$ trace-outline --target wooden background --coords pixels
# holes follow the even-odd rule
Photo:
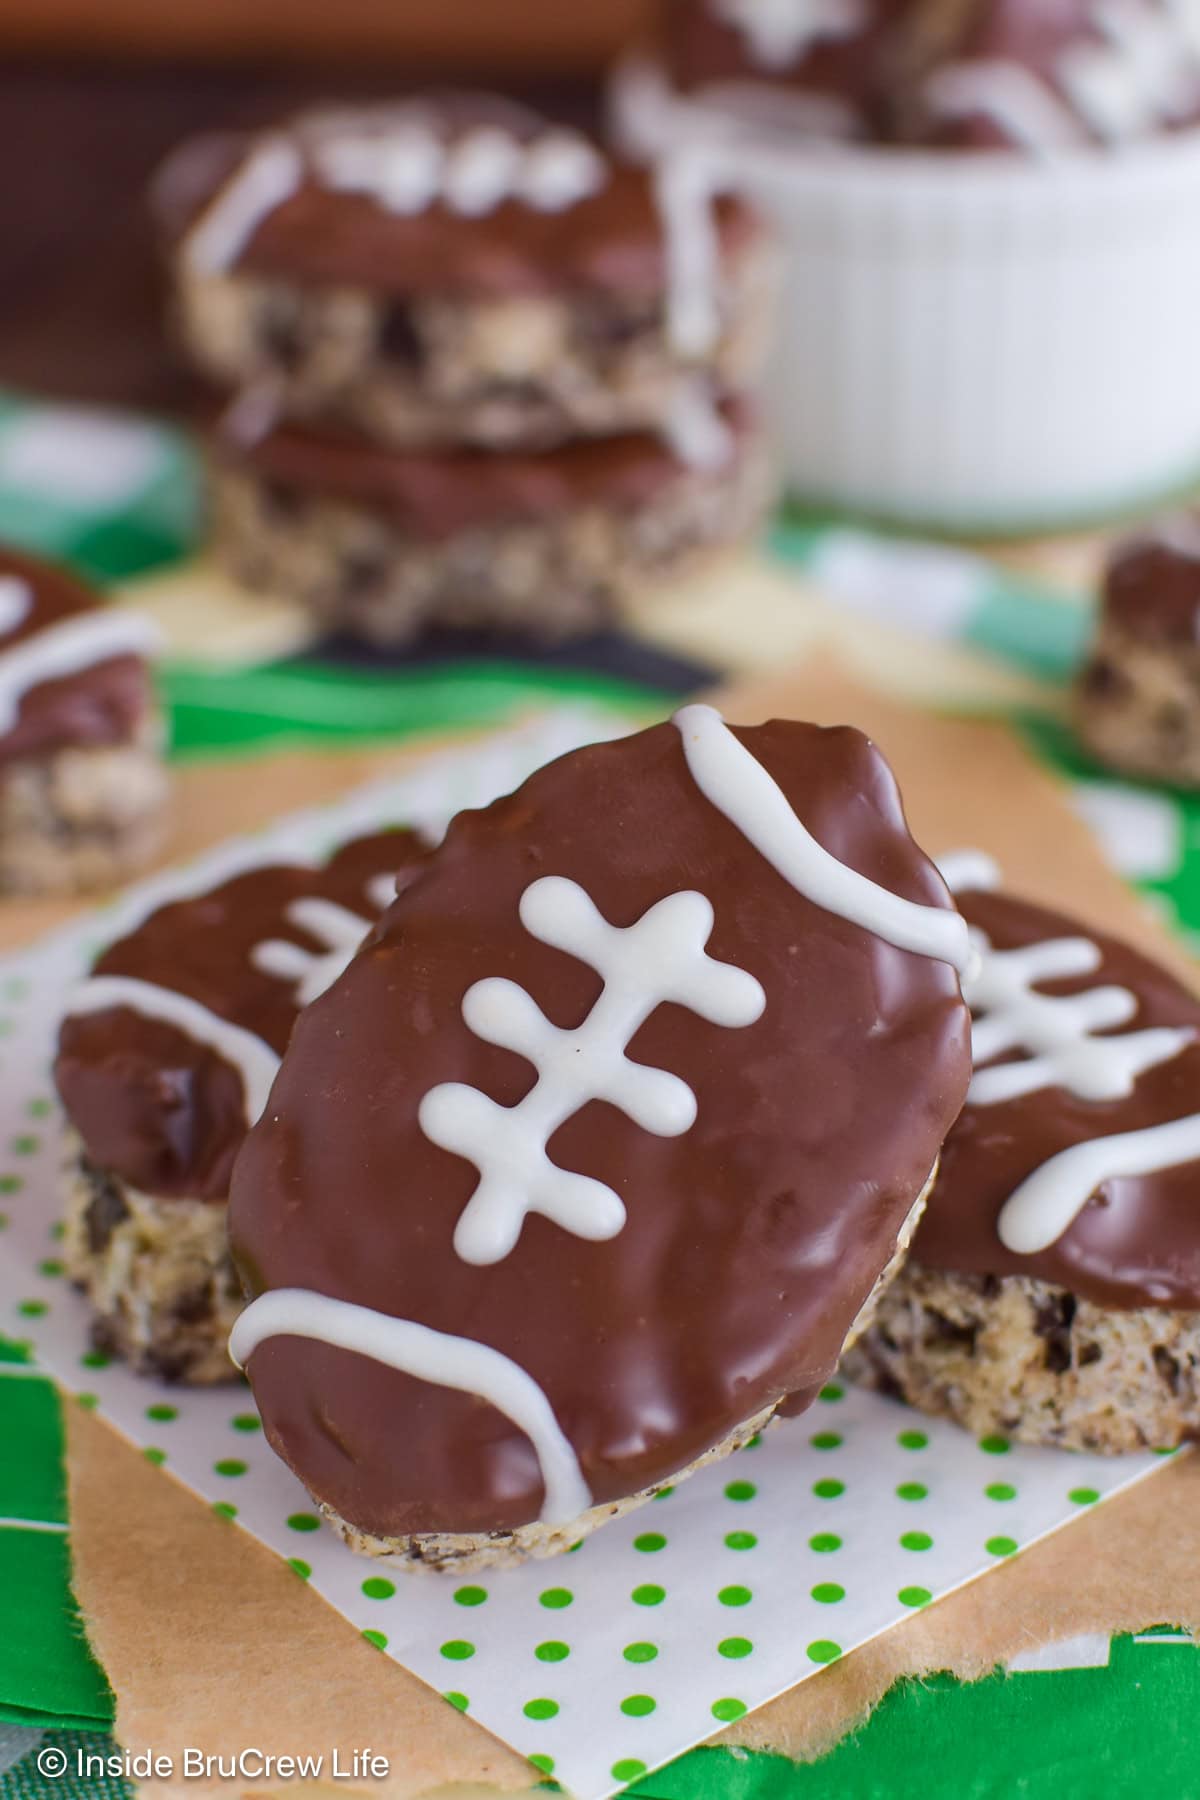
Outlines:
[[[596,69],[636,32],[648,12],[648,0],[0,0],[0,46],[11,48],[119,53],[128,56],[266,56],[288,60],[318,57],[392,56],[422,63],[488,65],[497,73],[577,72]]]

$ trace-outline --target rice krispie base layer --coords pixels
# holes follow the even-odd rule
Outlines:
[[[214,541],[233,578],[254,589],[289,595],[308,607],[323,630],[343,630],[379,645],[401,645],[429,626],[491,628],[556,640],[600,629],[619,618],[623,596],[639,584],[676,576],[707,553],[736,543],[757,528],[769,503],[771,484],[765,451],[748,440],[717,470],[681,467],[669,485],[632,507],[593,503],[537,519],[478,524],[438,538],[418,538],[378,510],[312,492],[280,488],[245,466],[218,461],[214,471]]]
[[[1131,636],[1110,623],[1104,623],[1076,689],[1075,716],[1080,739],[1102,762],[1124,773],[1200,788],[1200,646],[1193,643]]]
[[[175,1382],[210,1384],[237,1380],[237,1373],[228,1355],[228,1334],[244,1302],[228,1248],[225,1205],[220,1202],[152,1197],[89,1162],[73,1132],[65,1145],[63,1258],[69,1278],[84,1292],[93,1307],[92,1340],[94,1348],[125,1359],[137,1373]]]
[[[150,862],[165,841],[169,782],[162,760],[157,722],[149,722],[139,741],[117,745],[66,747],[42,756],[15,760],[0,769],[0,894],[69,894],[114,886]]]
[[[953,1419],[977,1435],[996,1433],[1028,1443],[1111,1454],[1172,1446],[1200,1431],[1200,1314],[1158,1308],[1108,1309],[1044,1281],[1022,1276],[997,1277],[931,1270],[911,1260],[881,1301],[873,1325],[846,1359],[845,1370],[852,1380],[907,1401],[924,1412]]]
[[[202,275],[183,270],[176,313],[184,346],[197,367],[226,389],[251,390],[265,411],[280,416],[321,419],[397,449],[474,444],[491,448],[544,448],[571,438],[665,428],[684,386],[700,372],[719,389],[734,392],[756,379],[767,343],[774,288],[774,260],[764,237],[746,242],[726,276],[721,305],[722,327],[712,348],[699,359],[683,359],[671,345],[663,296],[616,293],[390,297],[345,287],[309,287],[242,273]]]

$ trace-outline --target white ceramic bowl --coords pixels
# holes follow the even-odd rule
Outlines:
[[[776,222],[784,248],[783,321],[766,395],[786,477],[798,497],[913,524],[971,532],[1021,532],[1085,522],[1137,508],[1200,479],[1200,130],[1111,152],[1073,151],[1039,163],[1017,156],[771,143],[712,105],[676,97],[653,66],[639,62],[617,71],[612,94],[618,133],[637,154],[657,155],[685,140],[720,146],[738,180]]]

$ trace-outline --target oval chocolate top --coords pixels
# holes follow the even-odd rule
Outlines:
[[[343,499],[376,512],[404,532],[423,539],[442,540],[474,526],[561,518],[586,508],[603,507],[622,512],[651,503],[658,494],[689,473],[689,466],[662,437],[647,432],[577,440],[540,452],[496,452],[462,449],[422,452],[389,450],[343,433],[288,422],[249,443],[234,442],[228,431],[217,439],[216,455],[231,466],[245,465],[255,477],[270,483],[282,508],[298,497]],[[730,401],[719,412],[731,436],[731,455],[751,426],[748,405]]]
[[[780,722],[728,732],[707,708],[687,708],[678,721],[562,757],[486,810],[461,814],[340,981],[300,1019],[263,1119],[247,1139],[231,1184],[231,1240],[250,1293],[287,1311],[298,1288],[358,1324],[428,1326],[447,1353],[486,1348],[544,1394],[596,1503],[636,1493],[678,1471],[768,1404],[817,1387],[830,1371],[932,1168],[968,1082],[967,1019],[953,968],[808,899],[762,850],[803,823],[833,876],[891,902],[893,938],[958,926],[941,879],[909,836],[895,780],[879,751],[857,731]],[[528,1523],[548,1504],[543,1461],[513,1418],[480,1397],[272,1324],[264,1342],[247,1326],[248,1370],[271,1442],[319,1498],[370,1532],[485,1531]],[[692,770],[707,731],[729,784]],[[728,814],[762,786],[754,825]]]
[[[54,1075],[63,1104],[92,1162],[154,1196],[225,1200],[233,1160],[248,1125],[243,1075],[221,1048],[219,1027],[194,1035],[168,1015],[171,996],[183,996],[219,1024],[234,1027],[260,1041],[268,1063],[282,1055],[301,1004],[340,969],[389,900],[397,880],[426,850],[422,839],[408,831],[386,831],[350,841],[322,868],[278,864],[253,868],[200,895],[163,905],[98,958],[92,976],[145,983],[168,996],[163,1015],[150,1011],[156,996],[130,989],[125,1003],[68,1014],[62,1024]]]
[[[229,134],[181,149],[160,178],[161,211],[184,260],[202,274],[231,269],[303,285],[338,286],[398,296],[429,294],[505,295],[580,289],[662,298],[668,286],[676,225],[660,201],[652,173],[616,162],[592,141],[489,96],[433,96],[420,100],[298,116],[270,131],[246,137],[235,160]],[[719,253],[732,256],[760,227],[746,203],[725,194],[710,205]],[[693,237],[709,208],[691,209],[680,227]]]
[[[1200,1308],[1200,1222],[1196,1202],[1200,1173],[1200,1136],[1184,1162],[1134,1175],[1085,1175],[1074,1199],[1085,1203],[1051,1242],[1031,1253],[1016,1253],[1001,1240],[1002,1214],[1025,1183],[1076,1146],[1094,1144],[1097,1170],[1119,1167],[1125,1156],[1105,1141],[1200,1115],[1200,1002],[1163,968],[1126,944],[1001,892],[965,892],[958,901],[969,922],[1001,954],[1041,946],[1032,962],[1000,964],[1004,982],[1020,975],[1023,991],[1049,997],[1092,996],[1074,1023],[1052,1013],[1048,1029],[1063,1040],[1044,1083],[1035,1075],[1017,1013],[1007,1012],[1018,1042],[991,1008],[976,1007],[977,1067],[965,1109],[946,1142],[938,1181],[914,1241],[912,1256],[926,1267],[1000,1276],[1025,1275],[1055,1284],[1104,1306]],[[1046,1205],[1045,1231],[1053,1233],[1068,1215],[1057,1215],[1052,1199],[1034,1193],[1035,1211]],[[1095,1062],[1094,1049],[1107,1044],[1118,1053],[1110,1070]],[[1140,1145],[1142,1163],[1154,1161],[1155,1140]],[[996,1055],[978,1055],[989,1042],[1010,1044]],[[1055,1165],[1068,1178],[1063,1197],[1071,1202],[1070,1164]],[[1056,1185],[1053,1171],[1038,1178],[1041,1190]]]
[[[144,654],[131,646],[149,646],[150,634],[131,614],[106,608],[91,591],[66,570],[7,547],[0,547],[0,763],[43,756],[64,748],[124,744],[133,739],[154,707],[153,690]]]
[[[1101,602],[1101,620],[1125,634],[1150,644],[1193,646],[1200,642],[1200,512],[1164,520],[1157,528],[1129,539],[1117,546],[1107,568]]]

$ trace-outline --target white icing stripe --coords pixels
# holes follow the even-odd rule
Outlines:
[[[565,1524],[579,1517],[592,1502],[573,1449],[560,1427],[544,1391],[519,1364],[487,1345],[307,1290],[280,1289],[261,1295],[239,1316],[230,1335],[230,1352],[234,1362],[243,1368],[262,1341],[275,1336],[299,1336],[362,1355],[423,1381],[477,1395],[489,1402],[527,1435],[538,1457],[545,1491],[541,1519],[549,1526]]]
[[[1041,77],[1030,69],[1009,61],[982,60],[967,64],[950,64],[929,78],[924,90],[925,100],[933,114],[950,119],[985,118],[994,124],[1013,144],[1033,154],[1045,154],[1086,144],[1088,135],[1070,109]]]
[[[531,935],[582,960],[603,976],[603,990],[584,1022],[572,1031],[553,1026],[526,991],[505,978],[486,979],[471,986],[463,1000],[463,1019],[478,1038],[516,1052],[538,1069],[538,1081],[515,1107],[500,1106],[483,1093],[458,1082],[438,1085],[423,1095],[418,1114],[422,1130],[433,1143],[474,1163],[481,1178],[456,1227],[453,1246],[463,1260],[473,1264],[497,1263],[515,1247],[528,1212],[539,1212],[581,1238],[600,1242],[618,1234],[625,1221],[625,1206],[614,1190],[598,1180],[558,1167],[547,1155],[548,1142],[567,1119],[593,1100],[606,1101],[655,1136],[674,1137],[688,1132],[696,1117],[696,1099],[689,1085],[672,1073],[626,1059],[626,1046],[647,1018],[662,1004],[675,1003],[724,1028],[748,1025],[761,1015],[767,1002],[759,981],[741,969],[714,961],[704,951],[715,920],[709,900],[695,892],[678,892],[657,903],[627,929],[609,925],[581,886],[558,876],[536,880],[521,896],[520,918]]]
[[[1032,1255],[1047,1249],[1070,1227],[1099,1187],[1109,1180],[1152,1174],[1200,1160],[1200,1114],[1118,1136],[1094,1139],[1071,1147],[1046,1162],[1015,1190],[1001,1210],[997,1229],[1003,1245],[1016,1255]]]
[[[27,617],[34,600],[33,592],[28,582],[16,575],[0,575],[0,638],[11,634]]]
[[[734,446],[733,434],[722,416],[708,382],[700,378],[688,378],[679,383],[671,397],[664,434],[667,444],[676,457],[691,468],[702,470],[720,469],[729,462]]]
[[[379,912],[385,911],[397,897],[397,877],[389,873],[372,876],[367,883],[365,889],[369,902]]]
[[[709,355],[720,334],[720,256],[713,201],[718,182],[717,165],[704,147],[686,144],[670,152],[654,172],[655,194],[665,237],[667,334],[674,352],[689,359]]]
[[[994,891],[1000,886],[1002,877],[998,863],[983,851],[971,849],[945,853],[937,859],[937,866],[952,894]]]
[[[1193,0],[1148,5],[1145,0],[1095,0],[1091,11],[1098,41],[1071,44],[1059,58],[1058,77],[1078,112],[1099,140],[1117,144],[1147,135],[1166,123],[1188,116],[1200,98],[1200,23]]]
[[[370,928],[370,922],[338,903],[317,897],[302,897],[291,902],[285,909],[285,920],[326,946],[324,952],[313,952],[285,939],[270,939],[253,947],[249,959],[257,970],[295,985],[296,1006],[305,1007],[326,991],[347,967]]]
[[[16,722],[23,695],[38,684],[77,674],[104,661],[124,655],[153,656],[160,647],[160,635],[149,618],[127,611],[102,607],[95,611],[69,616],[0,653],[0,734],[11,730]]]
[[[220,274],[234,264],[263,221],[298,190],[303,180],[303,162],[299,151],[282,135],[273,135],[262,140],[206,209],[187,235],[183,249],[184,258],[195,272],[202,275]]]
[[[1098,986],[1075,995],[1053,996],[1036,991],[1039,984],[1085,976],[1098,970],[1104,961],[1098,945],[1084,937],[1045,940],[1012,951],[996,951],[982,931],[970,933],[979,961],[963,980],[963,994],[973,1014],[972,1046],[975,1069],[967,1104],[984,1107],[1023,1097],[1054,1085],[1085,1101],[1104,1102],[1130,1097],[1141,1074],[1180,1055],[1198,1036],[1192,1028],[1154,1028],[1099,1037],[1136,1017],[1139,1001],[1131,991],[1115,985]],[[1097,1189],[1109,1179],[1153,1173],[1200,1158],[1200,1114],[1123,1135],[1095,1138],[1067,1149],[1035,1170],[1003,1204],[997,1227],[1001,1242],[1016,1255],[1033,1255],[1050,1247],[1070,1226]],[[999,869],[982,852],[962,851],[943,857],[940,867],[952,891],[993,888],[999,884]],[[1018,1051],[1017,1059],[981,1067]]]
[[[711,0],[712,13],[743,36],[755,61],[764,68],[781,71],[807,54],[818,42],[844,39],[863,29],[870,22],[865,0]]]
[[[280,1062],[276,1053],[258,1036],[223,1019],[203,1005],[179,993],[139,979],[119,976],[96,976],[84,981],[72,995],[67,1017],[80,1016],[119,1007],[128,1008],[148,1018],[168,1024],[219,1055],[242,1075],[247,1123],[252,1125],[263,1113]]]
[[[1115,985],[1099,986],[1071,996],[1052,996],[1037,991],[1039,984],[1084,976],[1097,970],[1103,961],[1098,946],[1084,938],[1048,940],[1011,951],[996,951],[982,932],[971,933],[980,955],[980,964],[963,979],[963,994],[973,1013],[972,1048],[975,1067],[967,1103],[979,1106],[998,1104],[1058,1085],[1083,1100],[1098,1102],[1129,1098],[1140,1075],[1180,1054],[1196,1037],[1189,1028],[1158,1028],[1105,1036],[1136,1017],[1138,1002],[1132,991]],[[1019,1060],[984,1066],[1017,1051]]]
[[[955,911],[911,902],[869,880],[833,857],[807,831],[773,778],[733,734],[713,707],[696,703],[680,710],[674,717],[691,775],[704,796],[731,822],[777,872],[812,903],[854,923],[895,946],[950,963],[962,974],[972,966],[973,958],[965,920]]]
[[[481,217],[512,199],[549,214],[567,209],[603,187],[608,175],[603,156],[585,138],[569,131],[548,131],[528,141],[495,124],[483,124],[455,139],[445,140],[431,123],[412,112],[370,130],[345,119],[312,122],[313,158],[318,177],[331,189],[367,194],[387,211],[410,217],[439,202],[463,217]]]

